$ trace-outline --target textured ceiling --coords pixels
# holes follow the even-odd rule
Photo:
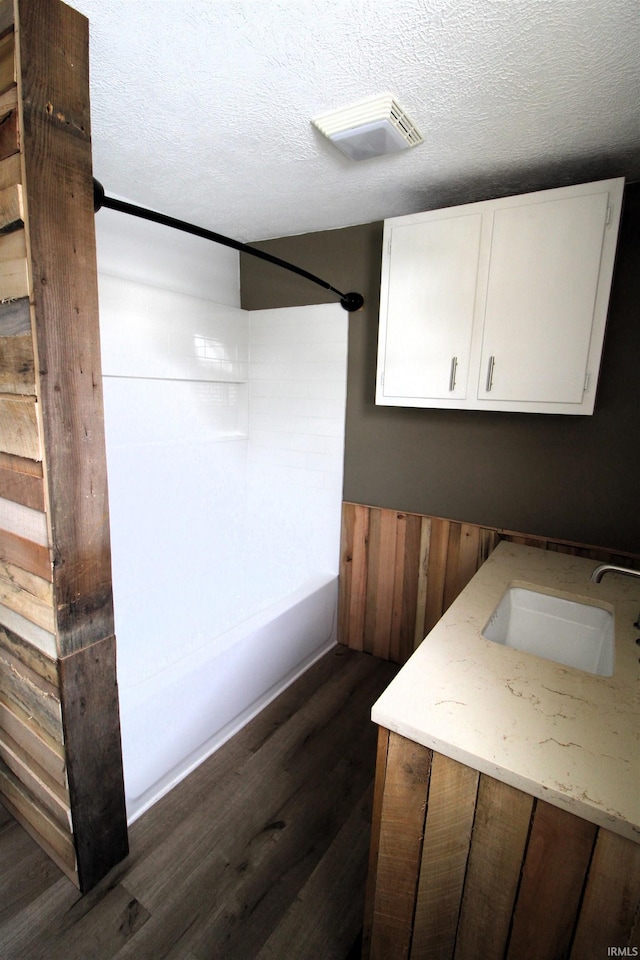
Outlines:
[[[640,13],[638,0],[70,0],[90,20],[93,171],[108,192],[244,241],[351,225],[455,203],[610,176],[640,180]],[[311,125],[310,118],[384,91],[392,91],[424,136],[424,144],[396,155],[357,162],[349,161]]]

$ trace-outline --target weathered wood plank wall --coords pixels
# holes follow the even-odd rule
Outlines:
[[[0,17],[5,34],[0,40],[0,316],[0,791],[6,804],[66,872],[75,873],[76,861],[72,836],[70,804],[65,765],[64,742],[56,652],[54,601],[45,498],[27,248],[18,115],[18,75],[12,3],[3,2]]]
[[[88,87],[88,26],[84,17],[56,0],[0,0],[0,795],[13,814],[82,889],[89,889],[127,850],[116,678],[98,321]]]
[[[346,646],[403,664],[445,612],[501,539],[590,558],[598,561],[640,566],[640,558],[603,549],[433,517],[345,502],[342,511],[339,601],[339,638]]]
[[[640,906],[640,845],[595,825],[381,728],[376,790],[383,798],[374,815],[372,842],[374,877],[369,880],[363,956],[372,960],[486,960],[598,960],[612,947],[632,951],[640,946],[637,917]]]

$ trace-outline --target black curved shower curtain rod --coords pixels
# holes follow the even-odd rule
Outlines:
[[[362,295],[356,292],[343,293],[327,282],[307,271],[288,262],[243,243],[197,226],[130,203],[106,196],[103,186],[94,178],[93,182],[94,194],[94,211],[97,212],[103,207],[111,209],[174,228],[211,241],[224,245],[241,252],[259,258],[297,274],[336,294],[340,299],[341,306],[349,312],[357,311],[365,304]]]

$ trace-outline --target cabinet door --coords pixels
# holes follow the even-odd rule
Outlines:
[[[566,404],[580,404],[583,400],[608,204],[608,191],[545,200],[540,197],[493,211],[489,270],[478,388],[478,400]]]
[[[402,403],[404,399],[439,399],[460,401],[467,397],[470,344],[472,335],[482,214],[460,215],[440,211],[438,216],[411,223],[388,223],[385,232],[385,255],[383,263],[377,402]]]

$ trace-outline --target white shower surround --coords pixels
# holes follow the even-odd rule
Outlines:
[[[191,256],[182,256],[182,236],[137,223],[132,242],[127,218],[104,211],[97,221],[102,356],[110,506],[115,617],[127,812],[131,822],[235,731],[335,642],[346,373],[347,315],[338,304],[249,312],[237,306],[237,254],[185,237]],[[213,289],[198,264],[209,266]],[[197,297],[186,292],[192,278]]]

